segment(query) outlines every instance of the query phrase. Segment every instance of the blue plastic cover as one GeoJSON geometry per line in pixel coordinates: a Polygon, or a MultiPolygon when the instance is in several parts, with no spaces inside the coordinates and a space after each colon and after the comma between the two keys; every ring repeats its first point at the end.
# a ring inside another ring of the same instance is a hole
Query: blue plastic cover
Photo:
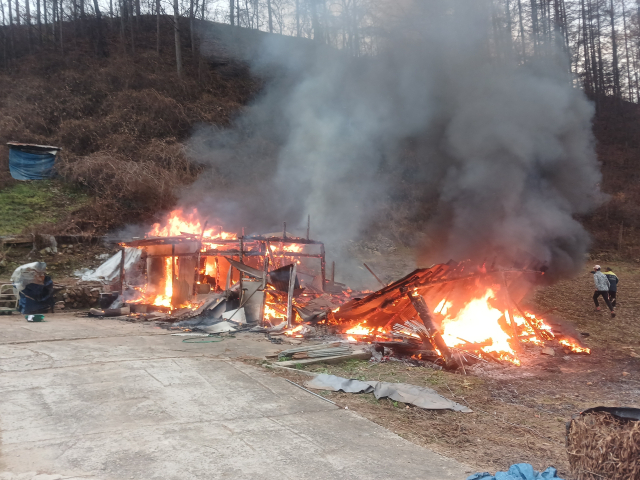
{"type": "Polygon", "coordinates": [[[520,463],[511,466],[507,472],[497,472],[495,476],[488,473],[478,473],[470,476],[466,480],[552,480],[562,480],[557,475],[557,470],[552,467],[547,468],[544,472],[535,471],[530,464],[520,463]]]}
{"type": "Polygon", "coordinates": [[[20,180],[40,180],[50,178],[54,175],[55,154],[46,152],[40,153],[30,153],[14,148],[10,148],[9,159],[9,164],[11,176],[15,179],[20,180]]]}

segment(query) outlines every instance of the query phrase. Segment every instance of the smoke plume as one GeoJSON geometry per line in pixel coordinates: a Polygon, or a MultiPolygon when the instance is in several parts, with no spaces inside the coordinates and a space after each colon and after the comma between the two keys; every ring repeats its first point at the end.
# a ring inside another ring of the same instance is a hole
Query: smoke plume
{"type": "Polygon", "coordinates": [[[389,200],[416,191],[420,201],[434,205],[419,250],[422,262],[487,258],[497,253],[515,258],[521,250],[531,253],[560,275],[574,272],[583,262],[590,237],[575,217],[589,212],[601,201],[599,189],[600,174],[591,129],[593,106],[574,84],[562,46],[547,45],[537,58],[522,64],[508,38],[495,38],[491,23],[491,2],[482,0],[426,0],[403,3],[401,8],[381,10],[386,30],[378,38],[375,55],[357,58],[308,40],[262,34],[259,47],[244,49],[254,73],[265,79],[264,90],[226,130],[203,126],[195,132],[189,147],[194,159],[211,167],[185,196],[184,203],[199,203],[228,225],[248,225],[255,229],[278,229],[284,219],[289,225],[306,224],[307,213],[311,215],[313,236],[330,242],[355,237],[376,219],[389,200]]]}

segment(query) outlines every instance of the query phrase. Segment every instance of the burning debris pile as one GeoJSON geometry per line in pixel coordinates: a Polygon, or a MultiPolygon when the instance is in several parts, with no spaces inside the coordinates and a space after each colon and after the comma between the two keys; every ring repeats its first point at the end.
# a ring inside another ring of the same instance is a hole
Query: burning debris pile
{"type": "Polygon", "coordinates": [[[352,341],[368,341],[389,349],[400,355],[410,355],[414,358],[440,361],[448,368],[460,367],[482,359],[501,363],[507,361],[519,366],[518,354],[527,343],[541,345],[553,341],[576,353],[590,353],[573,334],[552,328],[549,323],[530,312],[523,311],[518,304],[534,284],[544,275],[544,268],[534,268],[536,263],[507,269],[484,265],[478,267],[466,262],[450,262],[425,269],[416,270],[402,279],[362,299],[349,302],[333,311],[328,321],[341,326],[352,341]]]}
{"type": "Polygon", "coordinates": [[[541,280],[546,271],[535,259],[516,265],[474,265],[470,262],[452,262],[418,270],[376,292],[355,292],[334,281],[334,270],[327,280],[324,244],[307,238],[287,235],[286,226],[281,234],[256,235],[234,234],[201,223],[195,210],[190,214],[176,209],[163,226],[156,224],[146,237],[122,243],[123,249],[140,249],[139,261],[125,271],[124,262],[121,269],[121,297],[134,313],[160,312],[179,326],[214,333],[233,331],[246,324],[273,337],[284,335],[300,338],[336,336],[353,344],[371,345],[379,352],[420,361],[431,361],[451,370],[482,361],[520,365],[519,355],[527,345],[543,345],[553,342],[572,352],[589,353],[574,334],[547,315],[542,316],[522,309],[520,303],[529,290],[541,280]]]}

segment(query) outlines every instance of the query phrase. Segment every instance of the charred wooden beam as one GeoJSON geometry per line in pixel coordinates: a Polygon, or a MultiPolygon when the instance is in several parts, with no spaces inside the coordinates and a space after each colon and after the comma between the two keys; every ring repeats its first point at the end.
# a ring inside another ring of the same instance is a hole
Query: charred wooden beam
{"type": "Polygon", "coordinates": [[[424,325],[427,332],[428,339],[433,347],[438,350],[439,350],[445,362],[445,368],[451,368],[458,365],[453,359],[451,351],[444,341],[440,333],[436,327],[428,307],[423,297],[412,290],[405,287],[403,293],[408,296],[417,312],[424,325]]]}

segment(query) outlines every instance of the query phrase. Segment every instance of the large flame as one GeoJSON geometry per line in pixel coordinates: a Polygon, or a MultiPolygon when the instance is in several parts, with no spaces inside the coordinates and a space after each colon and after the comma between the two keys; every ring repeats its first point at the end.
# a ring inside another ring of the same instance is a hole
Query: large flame
{"type": "Polygon", "coordinates": [[[448,346],[453,347],[468,343],[480,343],[491,342],[491,344],[481,348],[486,352],[496,352],[505,358],[515,360],[515,353],[510,344],[510,336],[503,330],[498,321],[504,316],[508,317],[508,313],[500,311],[490,305],[490,300],[495,298],[493,290],[489,288],[481,297],[470,300],[454,317],[449,314],[446,315],[442,323],[443,339],[448,346]]]}

